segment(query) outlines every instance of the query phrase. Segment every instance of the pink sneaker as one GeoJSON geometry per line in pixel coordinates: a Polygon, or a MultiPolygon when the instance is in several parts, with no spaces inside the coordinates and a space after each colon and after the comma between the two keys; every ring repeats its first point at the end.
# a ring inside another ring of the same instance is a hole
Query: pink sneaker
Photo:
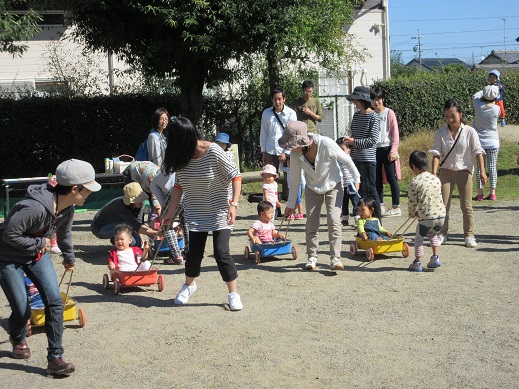
{"type": "Polygon", "coordinates": [[[484,197],[482,194],[478,194],[474,200],[478,201],[482,201],[484,197]]]}
{"type": "Polygon", "coordinates": [[[295,219],[298,220],[300,220],[304,218],[304,215],[302,214],[297,214],[296,216],[295,214],[295,219]]]}
{"type": "Polygon", "coordinates": [[[493,200],[495,201],[497,199],[496,194],[488,194],[490,195],[486,197],[485,200],[493,200]]]}
{"type": "Polygon", "coordinates": [[[296,218],[294,214],[292,214],[288,216],[287,219],[294,220],[296,218]]]}

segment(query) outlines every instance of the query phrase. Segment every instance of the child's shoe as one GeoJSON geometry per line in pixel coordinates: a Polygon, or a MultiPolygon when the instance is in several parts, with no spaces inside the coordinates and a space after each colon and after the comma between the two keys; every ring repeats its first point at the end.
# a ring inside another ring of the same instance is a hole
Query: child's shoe
{"type": "Polygon", "coordinates": [[[483,194],[478,194],[474,199],[475,201],[479,201],[478,202],[483,200],[484,198],[483,194]]]}
{"type": "Polygon", "coordinates": [[[501,126],[503,127],[507,126],[506,125],[505,119],[501,119],[501,126]]]}
{"type": "Polygon", "coordinates": [[[441,263],[438,256],[437,255],[433,255],[433,257],[432,255],[428,264],[427,263],[427,268],[436,268],[441,266],[441,263]]]}
{"type": "Polygon", "coordinates": [[[57,239],[55,238],[54,237],[51,241],[51,247],[50,252],[53,254],[62,254],[61,250],[60,249],[57,244],[57,239]]]}
{"type": "Polygon", "coordinates": [[[296,214],[295,217],[296,220],[300,220],[304,218],[304,215],[300,213],[298,214],[296,214]]]}
{"type": "Polygon", "coordinates": [[[438,241],[440,245],[445,244],[447,241],[447,234],[441,234],[441,233],[437,235],[438,241]]]}
{"type": "Polygon", "coordinates": [[[489,194],[486,198],[485,196],[485,200],[491,200],[495,201],[497,198],[496,194],[495,193],[493,194],[489,194]]]}
{"type": "Polygon", "coordinates": [[[349,224],[349,216],[342,216],[342,218],[341,222],[342,226],[348,226],[349,224]]]}
{"type": "Polygon", "coordinates": [[[422,272],[422,266],[421,261],[417,260],[416,260],[410,265],[409,266],[409,270],[412,271],[418,272],[422,272]]]}

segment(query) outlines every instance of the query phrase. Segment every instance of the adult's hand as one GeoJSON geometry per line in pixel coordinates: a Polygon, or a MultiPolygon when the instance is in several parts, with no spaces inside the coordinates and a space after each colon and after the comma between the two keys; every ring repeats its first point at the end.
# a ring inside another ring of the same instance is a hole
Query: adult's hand
{"type": "Polygon", "coordinates": [[[287,208],[289,207],[285,208],[285,210],[284,214],[285,218],[287,218],[291,215],[294,214],[294,210],[296,209],[292,208],[287,208]]]}
{"type": "Polygon", "coordinates": [[[229,208],[228,214],[227,216],[228,224],[230,225],[234,225],[236,217],[237,208],[236,207],[231,205],[229,208]]]}
{"type": "Polygon", "coordinates": [[[262,154],[262,159],[263,165],[267,164],[267,154],[268,153],[264,152],[262,154]]]}
{"type": "Polygon", "coordinates": [[[62,263],[64,267],[67,271],[69,271],[73,268],[74,268],[76,264],[75,262],[73,263],[67,263],[63,261],[62,263]]]}
{"type": "Polygon", "coordinates": [[[283,153],[278,157],[279,162],[283,163],[284,162],[285,162],[287,158],[286,159],[286,155],[287,154],[283,153]]]}

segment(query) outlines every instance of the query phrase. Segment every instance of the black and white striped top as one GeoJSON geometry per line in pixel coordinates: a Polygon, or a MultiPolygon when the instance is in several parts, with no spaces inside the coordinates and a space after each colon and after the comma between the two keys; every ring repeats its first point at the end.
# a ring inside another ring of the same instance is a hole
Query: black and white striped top
{"type": "Polygon", "coordinates": [[[379,140],[380,126],[380,121],[376,112],[374,111],[364,114],[359,111],[356,111],[353,117],[351,125],[351,135],[354,139],[354,143],[350,153],[351,157],[354,161],[371,162],[376,162],[376,148],[379,140]]]}
{"type": "Polygon", "coordinates": [[[179,186],[183,189],[185,216],[190,230],[200,232],[232,229],[232,225],[227,225],[227,216],[229,208],[228,186],[233,178],[240,176],[238,169],[234,163],[230,161],[223,150],[213,142],[208,149],[205,155],[198,159],[192,159],[187,166],[177,172],[175,186],[179,186]]]}

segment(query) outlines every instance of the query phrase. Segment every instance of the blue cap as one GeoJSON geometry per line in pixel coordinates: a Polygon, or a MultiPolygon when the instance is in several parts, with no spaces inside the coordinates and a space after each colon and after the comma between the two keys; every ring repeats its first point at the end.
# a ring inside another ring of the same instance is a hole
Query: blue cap
{"type": "Polygon", "coordinates": [[[226,144],[230,147],[231,146],[230,139],[229,135],[225,133],[221,132],[222,133],[218,133],[214,141],[226,144]]]}

